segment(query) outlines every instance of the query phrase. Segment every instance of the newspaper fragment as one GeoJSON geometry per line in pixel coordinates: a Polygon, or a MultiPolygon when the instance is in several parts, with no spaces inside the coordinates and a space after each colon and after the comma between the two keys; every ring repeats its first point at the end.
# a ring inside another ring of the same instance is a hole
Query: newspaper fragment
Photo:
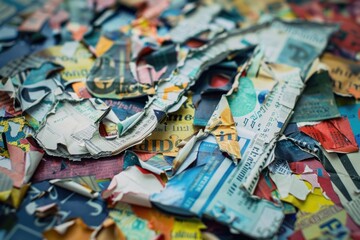
{"type": "MultiPolygon", "coordinates": [[[[236,186],[242,185],[251,192],[253,191],[260,173],[267,163],[269,156],[275,146],[275,142],[280,136],[280,134],[286,125],[291,115],[297,99],[305,85],[300,76],[300,69],[281,65],[273,64],[269,66],[273,69],[269,72],[278,82],[268,94],[262,104],[255,105],[256,98],[254,104],[253,109],[245,112],[237,112],[236,108],[232,108],[235,112],[233,113],[240,139],[244,138],[242,143],[246,150],[239,165],[238,172],[233,174],[239,176],[233,180],[236,186]],[[242,135],[240,134],[245,131],[241,129],[245,129],[252,134],[242,135]]],[[[241,106],[243,99],[239,98],[242,93],[241,88],[237,93],[232,93],[236,96],[234,101],[241,106]]],[[[240,85],[242,81],[252,81],[246,78],[239,78],[240,85]]],[[[253,89],[253,97],[255,97],[255,90],[253,89]]],[[[262,66],[266,69],[266,65],[262,66]]]]}
{"type": "Polygon", "coordinates": [[[358,146],[360,145],[360,127],[359,123],[360,119],[359,120],[358,116],[354,113],[359,112],[360,108],[360,103],[356,103],[352,104],[348,104],[342,105],[338,104],[338,107],[339,111],[343,117],[345,117],[349,120],[352,131],[353,132],[358,146]]]}
{"type": "Polygon", "coordinates": [[[279,207],[265,200],[253,198],[245,189],[237,188],[231,185],[231,173],[234,172],[239,165],[235,167],[231,160],[223,157],[213,136],[211,142],[207,142],[207,155],[208,162],[204,165],[192,168],[177,175],[170,179],[165,188],[161,193],[153,195],[151,199],[155,205],[169,212],[176,212],[179,214],[189,214],[204,215],[226,224],[238,231],[244,232],[250,236],[266,238],[274,234],[283,217],[282,212],[279,207]],[[257,217],[260,212],[272,218],[272,226],[268,225],[271,221],[259,221],[262,217],[257,217]],[[235,204],[233,199],[236,197],[237,200],[235,204]],[[208,199],[209,194],[214,197],[208,199]],[[220,153],[215,155],[216,150],[220,153]],[[247,221],[242,220],[247,219],[247,221]]]}
{"type": "MultiPolygon", "coordinates": [[[[282,198],[283,201],[290,203],[294,206],[298,208],[301,212],[305,212],[312,213],[319,211],[321,208],[334,205],[335,204],[322,193],[321,189],[317,188],[316,188],[311,192],[309,193],[305,201],[302,201],[291,195],[286,196],[288,197],[282,198]]],[[[310,190],[312,187],[310,183],[303,181],[306,185],[310,192],[310,190]]]]}
{"type": "Polygon", "coordinates": [[[36,138],[39,142],[51,155],[60,156],[67,156],[72,157],[86,153],[91,150],[86,141],[88,141],[98,129],[98,122],[108,113],[109,109],[103,102],[95,99],[88,99],[90,100],[77,101],[73,102],[67,100],[58,102],[54,109],[54,111],[49,113],[44,123],[36,134],[36,138]]]}
{"type": "Polygon", "coordinates": [[[316,159],[307,160],[296,162],[289,163],[290,167],[295,174],[300,174],[302,179],[311,183],[312,191],[313,193],[314,187],[320,187],[322,191],[322,194],[328,198],[330,198],[333,203],[340,206],[340,200],[338,196],[335,192],[330,179],[330,174],[325,170],[323,165],[316,159]],[[316,174],[321,171],[323,174],[316,174]]]}
{"type": "MultiPolygon", "coordinates": [[[[194,117],[193,124],[197,126],[206,126],[210,118],[222,96],[224,94],[231,90],[234,78],[236,74],[238,69],[238,65],[237,61],[231,61],[225,60],[220,63],[215,65],[214,65],[203,73],[201,75],[194,85],[191,89],[194,93],[193,94],[193,103],[196,108],[194,117]]],[[[249,54],[252,54],[251,48],[249,50],[249,54]]],[[[245,55],[244,60],[249,60],[245,55]]]]}
{"type": "Polygon", "coordinates": [[[210,23],[216,15],[220,12],[221,8],[219,5],[213,4],[206,6],[201,6],[196,9],[194,13],[190,13],[190,16],[186,17],[181,21],[170,31],[170,37],[174,42],[179,43],[183,43],[188,39],[200,33],[209,29],[210,23]]]}
{"type": "Polygon", "coordinates": [[[12,61],[8,63],[0,69],[0,76],[4,78],[10,77],[21,72],[23,72],[28,69],[37,68],[39,68],[46,60],[46,59],[33,55],[29,55],[12,61]]]}
{"type": "Polygon", "coordinates": [[[304,201],[306,200],[307,196],[310,192],[310,191],[307,187],[304,182],[299,179],[299,177],[294,174],[287,175],[279,174],[270,174],[271,178],[275,183],[280,194],[281,198],[285,198],[290,194],[294,196],[298,199],[304,201]]]}

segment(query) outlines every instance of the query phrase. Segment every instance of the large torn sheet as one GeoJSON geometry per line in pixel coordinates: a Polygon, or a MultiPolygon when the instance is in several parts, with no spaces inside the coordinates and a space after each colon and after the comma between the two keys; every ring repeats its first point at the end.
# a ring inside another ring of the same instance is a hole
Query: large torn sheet
{"type": "MultiPolygon", "coordinates": [[[[300,76],[300,70],[297,68],[288,67],[280,65],[262,65],[265,69],[269,67],[268,71],[277,82],[273,89],[269,92],[265,100],[262,104],[258,104],[254,110],[244,115],[234,115],[234,119],[236,123],[240,139],[239,144],[246,148],[239,165],[237,173],[234,173],[234,184],[237,186],[243,185],[248,191],[253,192],[259,175],[262,170],[272,159],[271,155],[276,142],[287,123],[291,115],[297,99],[304,87],[305,86],[300,76]]],[[[235,98],[239,105],[246,99],[235,98]]],[[[236,94],[242,94],[240,88],[236,94]]],[[[242,80],[247,78],[239,78],[240,84],[242,80]]]]}
{"type": "Polygon", "coordinates": [[[79,155],[85,154],[93,151],[94,146],[86,144],[99,129],[99,121],[108,113],[109,109],[103,102],[95,99],[89,99],[91,100],[77,101],[73,102],[67,101],[58,102],[57,104],[47,117],[45,122],[37,132],[36,137],[39,142],[48,152],[58,156],[67,156],[71,158],[75,158],[79,155]]]}
{"type": "Polygon", "coordinates": [[[198,161],[204,158],[208,162],[203,165],[189,169],[173,177],[167,184],[165,190],[158,194],[153,195],[151,199],[155,205],[167,211],[183,215],[192,213],[200,216],[204,215],[227,225],[236,230],[247,234],[253,237],[267,238],[275,234],[283,218],[281,207],[265,200],[252,197],[247,191],[232,184],[232,173],[237,169],[231,160],[222,156],[214,138],[210,136],[201,143],[204,144],[203,155],[198,155],[198,161]],[[266,221],[263,216],[267,216],[266,221]]]}

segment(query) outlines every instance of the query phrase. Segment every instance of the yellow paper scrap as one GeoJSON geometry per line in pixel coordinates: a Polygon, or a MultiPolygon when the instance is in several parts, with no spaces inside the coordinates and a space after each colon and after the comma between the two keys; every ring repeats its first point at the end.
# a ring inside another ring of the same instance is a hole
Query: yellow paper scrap
{"type": "MultiPolygon", "coordinates": [[[[319,188],[315,188],[313,192],[310,192],[307,196],[306,200],[303,201],[298,199],[292,195],[290,194],[285,198],[281,198],[281,200],[289,203],[300,209],[300,211],[304,212],[313,213],[319,211],[322,207],[327,206],[331,206],[335,204],[331,201],[332,200],[326,198],[322,193],[322,190],[319,188]]],[[[310,191],[312,187],[310,183],[304,181],[304,182],[310,191]]]]}
{"type": "Polygon", "coordinates": [[[103,36],[101,36],[96,46],[95,51],[96,56],[99,57],[103,55],[108,50],[113,46],[114,42],[111,40],[103,36]]]}
{"type": "Polygon", "coordinates": [[[198,221],[182,221],[176,220],[178,221],[175,221],[171,236],[173,240],[185,240],[189,239],[196,240],[201,240],[202,236],[201,229],[206,229],[206,227],[202,222],[198,221]]]}
{"type": "Polygon", "coordinates": [[[221,151],[229,154],[235,163],[239,161],[241,157],[240,148],[239,144],[237,140],[238,136],[234,120],[226,97],[223,95],[218,105],[210,119],[206,127],[205,132],[214,135],[221,151]]]}
{"type": "Polygon", "coordinates": [[[101,226],[92,234],[92,239],[101,240],[106,240],[110,239],[115,240],[125,240],[126,238],[122,232],[117,226],[114,220],[110,218],[106,218],[108,219],[105,219],[101,226]]]}
{"type": "Polygon", "coordinates": [[[74,219],[57,226],[54,228],[47,230],[43,233],[44,238],[48,240],[56,240],[60,239],[64,240],[81,239],[90,239],[91,235],[94,230],[88,226],[83,222],[81,218],[78,218],[74,219]]]}

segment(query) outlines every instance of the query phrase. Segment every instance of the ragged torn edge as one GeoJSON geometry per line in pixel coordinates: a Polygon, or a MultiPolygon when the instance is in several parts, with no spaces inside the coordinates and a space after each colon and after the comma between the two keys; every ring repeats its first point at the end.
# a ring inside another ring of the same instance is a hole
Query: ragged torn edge
{"type": "Polygon", "coordinates": [[[115,204],[118,202],[123,202],[137,205],[145,207],[151,207],[152,205],[150,199],[150,197],[152,194],[161,192],[164,188],[165,184],[159,175],[153,173],[144,169],[136,165],[134,165],[127,168],[123,171],[113,177],[110,184],[106,190],[102,192],[102,197],[108,200],[111,204],[115,204]]]}
{"type": "Polygon", "coordinates": [[[99,196],[99,192],[97,192],[89,188],[87,188],[76,182],[71,180],[72,179],[53,179],[49,181],[49,182],[54,185],[68,190],[79,194],[86,197],[91,198],[91,199],[96,198],[99,196]]]}
{"type": "MultiPolygon", "coordinates": [[[[97,155],[79,156],[68,154],[68,155],[64,152],[58,148],[54,150],[47,149],[41,141],[41,140],[37,138],[37,136],[45,126],[47,122],[48,117],[55,114],[59,106],[62,102],[68,102],[71,104],[75,103],[80,103],[85,101],[89,101],[94,108],[95,110],[96,108],[95,104],[91,101],[94,101],[94,99],[80,99],[70,98],[68,99],[61,99],[55,103],[51,109],[46,115],[45,119],[41,124],[39,128],[36,133],[35,138],[40,146],[50,155],[55,156],[65,156],[69,158],[70,160],[74,160],[77,161],[84,157],[89,157],[99,158],[103,156],[101,155],[97,155]]],[[[108,106],[107,109],[104,113],[102,117],[96,120],[94,123],[98,127],[99,127],[100,121],[108,114],[111,109],[108,106]]],[[[111,155],[111,153],[106,153],[105,156],[111,155]]],[[[57,144],[57,147],[59,147],[59,144],[57,144]]]]}
{"type": "Polygon", "coordinates": [[[146,161],[141,160],[135,152],[128,150],[126,150],[124,154],[124,163],[123,170],[125,170],[130,167],[133,166],[138,166],[155,174],[158,175],[163,179],[167,180],[167,177],[165,171],[154,166],[146,161]],[[128,161],[127,160],[127,155],[131,155],[136,158],[136,160],[128,161]]]}

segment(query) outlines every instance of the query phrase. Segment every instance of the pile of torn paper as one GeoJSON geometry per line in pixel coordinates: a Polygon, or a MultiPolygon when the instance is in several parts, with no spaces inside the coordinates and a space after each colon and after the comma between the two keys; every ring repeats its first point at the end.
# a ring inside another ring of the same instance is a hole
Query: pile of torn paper
{"type": "Polygon", "coordinates": [[[169,0],[34,0],[20,1],[2,0],[0,7],[0,239],[7,239],[245,239],[360,239],[360,3],[355,0],[330,1],[282,0],[251,1],[245,0],[209,0],[205,1],[169,0]]]}

